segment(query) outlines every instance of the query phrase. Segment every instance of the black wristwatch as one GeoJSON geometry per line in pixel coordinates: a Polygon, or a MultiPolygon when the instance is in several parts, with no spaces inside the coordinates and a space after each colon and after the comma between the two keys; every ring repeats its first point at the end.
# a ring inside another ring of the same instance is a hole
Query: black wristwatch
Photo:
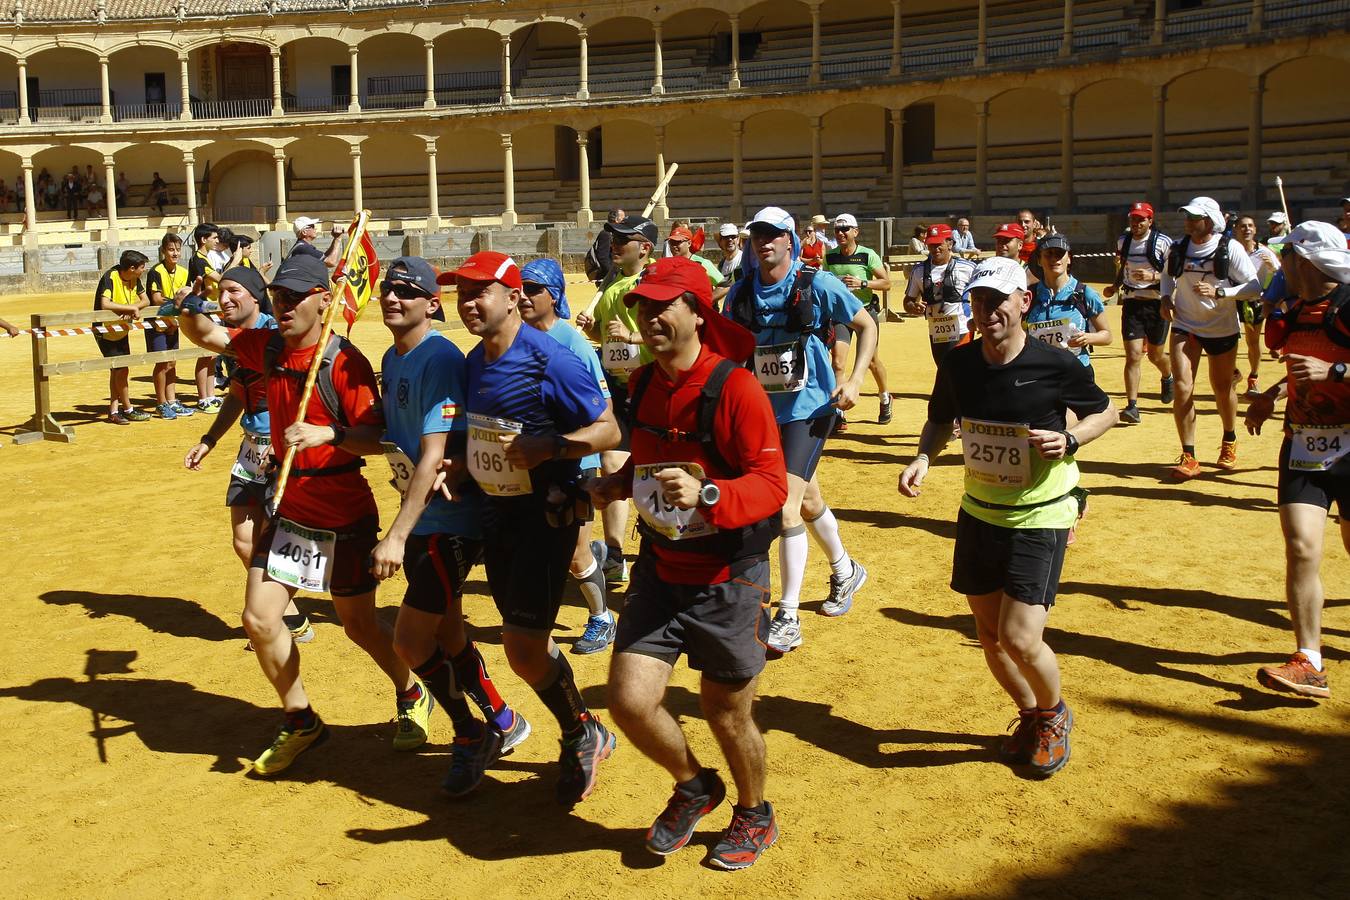
{"type": "Polygon", "coordinates": [[[711,507],[716,505],[720,499],[720,488],[710,480],[704,478],[699,493],[699,505],[706,507],[711,507]]]}
{"type": "Polygon", "coordinates": [[[1215,294],[1217,298],[1222,299],[1226,298],[1228,292],[1222,287],[1217,287],[1215,290],[1215,294]]]}
{"type": "Polygon", "coordinates": [[[330,426],[334,432],[334,436],[328,443],[333,446],[339,446],[345,441],[347,432],[343,426],[337,423],[331,423],[330,426]]]}
{"type": "Polygon", "coordinates": [[[1062,432],[1066,441],[1065,457],[1075,456],[1080,446],[1080,444],[1078,440],[1070,431],[1066,430],[1062,432]]]}
{"type": "Polygon", "coordinates": [[[1331,381],[1338,382],[1343,382],[1347,373],[1347,362],[1336,362],[1330,367],[1329,376],[1331,381]]]}

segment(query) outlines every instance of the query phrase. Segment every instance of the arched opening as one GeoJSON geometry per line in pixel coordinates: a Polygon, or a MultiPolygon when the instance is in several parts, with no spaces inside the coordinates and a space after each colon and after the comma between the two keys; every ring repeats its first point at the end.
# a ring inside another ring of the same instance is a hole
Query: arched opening
{"type": "Polygon", "coordinates": [[[730,22],[725,11],[709,8],[691,8],[674,14],[662,22],[663,66],[663,84],[666,92],[701,91],[725,87],[728,83],[731,57],[730,46],[730,22]]]}
{"type": "Polygon", "coordinates": [[[346,44],[333,38],[323,37],[307,37],[289,42],[282,47],[283,103],[287,112],[339,112],[347,110],[350,101],[350,55],[346,44]]]}
{"type": "Polygon", "coordinates": [[[272,66],[270,48],[261,42],[231,40],[196,48],[189,54],[189,67],[193,96],[192,110],[194,118],[202,119],[270,116],[272,109],[272,66]]]}
{"type": "Polygon", "coordinates": [[[822,192],[827,214],[836,215],[841,212],[878,212],[883,209],[889,187],[889,164],[890,126],[888,109],[872,104],[851,104],[834,108],[822,118],[822,192]]]}
{"type": "Polygon", "coordinates": [[[1153,103],[1151,86],[1129,79],[1106,79],[1081,88],[1074,97],[1074,152],[1076,205],[1080,209],[1120,210],[1149,183],[1153,103]]]}
{"type": "Polygon", "coordinates": [[[577,93],[580,83],[580,43],[577,29],[566,23],[545,21],[517,29],[512,35],[512,96],[525,98],[571,97],[577,93]]]}
{"type": "Polygon", "coordinates": [[[212,221],[218,224],[255,224],[275,221],[277,217],[277,203],[274,161],[271,153],[257,149],[243,149],[230,153],[212,164],[208,195],[202,198],[202,209],[208,211],[212,221]]]}
{"type": "Polygon", "coordinates": [[[425,142],[410,134],[394,132],[378,132],[362,143],[363,201],[376,219],[424,218],[428,215],[427,159],[425,149],[425,142]]]}
{"type": "Polygon", "coordinates": [[[114,156],[115,188],[118,205],[119,218],[143,216],[147,218],[160,215],[156,201],[159,199],[151,189],[158,175],[167,185],[169,203],[165,208],[166,213],[180,214],[186,211],[185,172],[182,151],[162,144],[139,144],[119,150],[114,156]]]}
{"type": "MultiPolygon", "coordinates": [[[[20,192],[24,190],[24,183],[20,156],[8,151],[0,150],[0,197],[4,198],[0,203],[0,222],[9,223],[21,222],[24,214],[25,200],[20,192]],[[15,179],[12,183],[7,179],[11,176],[15,179]]],[[[4,256],[0,254],[0,274],[22,274],[21,257],[20,268],[16,273],[6,269],[8,261],[4,256]]]]}
{"type": "Polygon", "coordinates": [[[363,108],[380,109],[397,109],[420,108],[426,97],[425,51],[423,39],[412,34],[391,31],[367,39],[359,45],[360,102],[363,108]]]}
{"type": "Polygon", "coordinates": [[[1208,195],[1225,204],[1238,204],[1246,178],[1246,148],[1249,114],[1248,75],[1232,70],[1212,68],[1183,74],[1167,86],[1166,119],[1165,183],[1169,195],[1185,196],[1208,195]]]}
{"type": "Polygon", "coordinates": [[[19,114],[18,75],[18,70],[16,58],[6,53],[0,53],[0,122],[7,123],[17,123],[19,114]]]}
{"type": "Polygon", "coordinates": [[[807,4],[797,1],[767,0],[743,10],[740,16],[741,83],[747,87],[767,84],[805,82],[810,75],[811,41],[811,17],[807,4]]]}
{"type": "Polygon", "coordinates": [[[944,216],[954,210],[969,210],[974,190],[976,123],[974,104],[966,99],[950,96],[937,96],[916,101],[905,108],[902,141],[905,214],[913,216],[930,217],[936,215],[944,216]]]}
{"type": "Polygon", "coordinates": [[[345,221],[352,213],[355,205],[351,145],[340,139],[316,135],[290,144],[287,148],[287,212],[292,220],[302,215],[328,220],[336,219],[345,221]]]}
{"type": "Polygon", "coordinates": [[[109,58],[109,82],[114,121],[148,121],[177,119],[181,112],[181,72],[176,52],[165,47],[147,46],[134,46],[115,51],[109,58]]]}
{"type": "MultiPolygon", "coordinates": [[[[1343,191],[1327,195],[1327,188],[1344,186],[1340,173],[1350,162],[1350,122],[1342,113],[1344,102],[1341,89],[1350,73],[1350,63],[1325,57],[1310,56],[1293,59],[1277,65],[1266,74],[1262,112],[1262,184],[1272,186],[1277,175],[1282,178],[1290,205],[1307,208],[1330,207],[1343,191]]],[[[1323,217],[1335,220],[1328,212],[1323,217]]]]}
{"type": "Polygon", "coordinates": [[[1061,154],[1061,101],[1059,95],[1046,90],[1030,88],[1015,88],[992,99],[989,104],[987,184],[991,209],[1014,209],[1024,206],[1040,208],[1053,204],[1057,197],[1061,154]]]}
{"type": "Polygon", "coordinates": [[[667,165],[678,162],[680,167],[667,192],[667,205],[673,216],[696,219],[717,217],[725,213],[729,203],[729,188],[732,178],[732,136],[730,123],[714,116],[695,114],[670,122],[665,129],[665,158],[667,165]]]}
{"type": "MultiPolygon", "coordinates": [[[[834,0],[821,5],[821,37],[822,83],[845,82],[883,75],[889,72],[892,49],[892,30],[893,8],[890,0],[834,0]]],[[[809,62],[809,42],[807,46],[809,62]]]]}
{"type": "Polygon", "coordinates": [[[88,217],[87,196],[89,185],[88,178],[91,172],[99,186],[105,181],[102,155],[88,148],[76,146],[57,146],[41,151],[33,156],[35,198],[38,202],[39,221],[69,221],[78,225],[88,217]]]}
{"type": "Polygon", "coordinates": [[[599,22],[589,30],[589,81],[591,95],[640,94],[649,93],[655,77],[654,33],[650,20],[633,17],[617,17],[599,22]]]}
{"type": "Polygon", "coordinates": [[[496,103],[502,96],[501,35],[491,30],[479,28],[457,28],[437,37],[434,43],[436,101],[442,105],[476,105],[496,103]]]}
{"type": "Polygon", "coordinates": [[[100,66],[96,54],[80,49],[62,47],[42,51],[29,58],[27,73],[30,114],[34,122],[97,122],[102,110],[100,66]]]}
{"type": "Polygon", "coordinates": [[[810,215],[812,153],[810,124],[805,115],[785,110],[769,110],[750,117],[744,124],[743,151],[743,198],[748,211],[771,205],[780,206],[801,219],[802,214],[810,215]]]}
{"type": "Polygon", "coordinates": [[[634,213],[640,212],[659,182],[655,166],[656,148],[654,129],[649,123],[635,120],[618,119],[607,121],[591,132],[588,150],[594,173],[591,182],[592,208],[598,211],[618,207],[634,213]]]}

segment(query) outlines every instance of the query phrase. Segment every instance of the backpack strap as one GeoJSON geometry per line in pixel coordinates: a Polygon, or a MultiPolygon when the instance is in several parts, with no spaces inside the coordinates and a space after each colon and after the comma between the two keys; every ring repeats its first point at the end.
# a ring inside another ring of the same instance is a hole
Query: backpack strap
{"type": "Polygon", "coordinates": [[[1175,279],[1180,277],[1184,269],[1185,261],[1190,245],[1189,236],[1185,236],[1172,245],[1169,252],[1166,271],[1175,279]]]}
{"type": "Polygon", "coordinates": [[[1159,271],[1163,271],[1165,265],[1165,261],[1159,252],[1158,248],[1161,242],[1162,234],[1157,228],[1151,228],[1147,241],[1146,252],[1148,258],[1151,264],[1159,271]]]}
{"type": "Polygon", "coordinates": [[[753,272],[747,272],[736,284],[727,302],[732,314],[732,320],[756,334],[760,329],[753,313],[754,302],[753,291],[753,272]]]}
{"type": "MultiPolygon", "coordinates": [[[[344,349],[352,346],[346,339],[333,333],[323,351],[315,387],[328,415],[341,426],[349,427],[349,422],[340,402],[332,377],[332,366],[338,354],[344,349]]],[[[309,372],[290,369],[278,366],[279,357],[284,348],[284,339],[279,331],[272,332],[264,349],[264,370],[269,375],[277,374],[303,381],[307,378],[309,372]]]]}
{"type": "Polygon", "coordinates": [[[638,411],[643,398],[653,376],[653,364],[645,364],[637,369],[631,377],[629,384],[627,407],[627,416],[630,430],[642,427],[638,419],[638,411]]]}
{"type": "Polygon", "coordinates": [[[723,471],[732,471],[732,468],[720,450],[714,430],[714,422],[725,384],[737,365],[731,360],[724,359],[719,361],[701,389],[696,418],[698,437],[703,451],[710,460],[715,460],[723,471]]]}
{"type": "Polygon", "coordinates": [[[1118,240],[1116,256],[1116,274],[1112,286],[1118,291],[1123,285],[1127,261],[1128,250],[1131,239],[1131,235],[1128,230],[1122,234],[1118,240]]]}

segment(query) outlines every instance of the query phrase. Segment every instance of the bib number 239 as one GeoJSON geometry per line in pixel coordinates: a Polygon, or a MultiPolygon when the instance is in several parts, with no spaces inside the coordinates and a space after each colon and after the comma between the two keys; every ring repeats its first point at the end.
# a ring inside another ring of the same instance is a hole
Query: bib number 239
{"type": "Polygon", "coordinates": [[[336,538],[336,532],[303,527],[285,518],[278,518],[268,557],[267,575],[275,581],[299,589],[314,592],[328,592],[336,538]]]}

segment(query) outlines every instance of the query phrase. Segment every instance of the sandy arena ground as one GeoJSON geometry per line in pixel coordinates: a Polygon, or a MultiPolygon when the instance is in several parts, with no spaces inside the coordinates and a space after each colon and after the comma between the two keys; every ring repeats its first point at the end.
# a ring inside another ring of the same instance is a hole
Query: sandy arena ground
{"type": "MultiPolygon", "coordinates": [[[[32,414],[29,339],[0,339],[0,412],[6,628],[0,639],[0,713],[11,737],[0,751],[0,795],[5,813],[0,870],[7,896],[732,896],[1094,896],[1345,897],[1350,890],[1350,723],[1342,697],[1321,704],[1267,693],[1255,684],[1255,667],[1293,651],[1282,595],[1283,563],[1274,492],[1279,427],[1240,441],[1240,470],[1224,475],[1212,466],[1221,430],[1206,387],[1198,433],[1204,476],[1181,486],[1164,478],[1177,450],[1171,416],[1156,402],[1157,374],[1146,366],[1143,425],[1117,428],[1079,456],[1092,509],[1069,556],[1048,639],[1061,658],[1067,699],[1077,713],[1072,764],[1048,782],[1028,782],[994,761],[993,746],[1014,712],[984,668],[964,601],[947,588],[961,469],[955,451],[938,460],[922,498],[906,502],[895,493],[896,475],[913,454],[933,373],[921,325],[885,325],[882,348],[898,403],[892,426],[869,425],[877,400],[865,397],[849,433],[828,444],[821,479],[850,549],[871,571],[852,613],[837,621],[814,616],[828,571],[814,545],[807,578],[806,644],[764,672],[756,715],[769,743],[769,798],[776,803],[782,838],[749,872],[717,874],[699,863],[731,813],[725,805],[702,823],[693,845],[664,862],[642,849],[644,832],[670,792],[667,776],[620,737],[594,796],[566,815],[553,804],[557,726],[502,659],[497,615],[476,570],[466,606],[499,688],[535,725],[535,734],[465,802],[447,802],[437,789],[448,762],[449,724],[438,712],[430,745],[414,756],[390,751],[392,704],[387,680],[343,635],[324,599],[301,598],[319,634],[303,651],[306,683],[334,738],[276,781],[252,780],[243,773],[277,728],[276,699],[247,651],[239,624],[243,573],[228,544],[224,489],[232,450],[225,440],[200,474],[183,470],[181,456],[205,428],[203,420],[105,425],[104,373],[57,379],[52,404],[77,435],[75,443],[11,446],[7,436],[32,414]]],[[[1327,531],[1325,639],[1333,690],[1350,691],[1350,568],[1334,524],[1327,531]]],[[[697,709],[695,677],[681,667],[669,694],[704,762],[723,766],[697,709]]],[[[22,324],[31,312],[88,309],[85,293],[0,299],[0,316],[22,324]]],[[[607,654],[572,658],[586,697],[604,717],[607,654]]],[[[1122,352],[1117,344],[1095,355],[1098,380],[1120,400],[1122,352]]],[[[356,342],[376,361],[389,341],[375,309],[356,327],[356,342]]],[[[52,339],[53,360],[97,356],[91,337],[52,339]]],[[[558,641],[570,645],[586,620],[575,597],[561,611],[558,641]]],[[[387,524],[397,507],[379,460],[369,470],[387,524]]],[[[404,589],[400,578],[383,586],[378,601],[391,620],[404,589]]],[[[149,371],[133,372],[133,397],[150,395],[149,371]]]]}

